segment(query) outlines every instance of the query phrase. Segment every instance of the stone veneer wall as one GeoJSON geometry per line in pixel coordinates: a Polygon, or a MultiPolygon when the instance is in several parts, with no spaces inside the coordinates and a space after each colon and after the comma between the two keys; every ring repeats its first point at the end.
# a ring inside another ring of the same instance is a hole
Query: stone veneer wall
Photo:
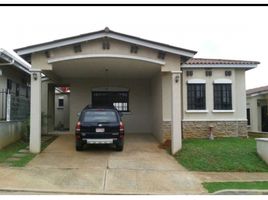
{"type": "MultiPolygon", "coordinates": [[[[213,126],[213,133],[214,137],[244,137],[248,136],[247,123],[247,121],[183,121],[182,124],[183,133],[183,138],[207,138],[209,133],[209,125],[213,126]]],[[[169,121],[163,121],[162,124],[163,142],[171,139],[171,122],[169,121]]]]}
{"type": "Polygon", "coordinates": [[[162,142],[166,142],[164,141],[169,140],[171,139],[171,121],[163,121],[162,124],[162,131],[163,135],[162,142]]]}
{"type": "Polygon", "coordinates": [[[247,126],[247,121],[184,121],[183,123],[182,121],[183,131],[183,138],[207,138],[209,133],[209,126],[213,126],[212,131],[214,137],[236,137],[240,136],[241,137],[245,137],[248,135],[247,126]]]}

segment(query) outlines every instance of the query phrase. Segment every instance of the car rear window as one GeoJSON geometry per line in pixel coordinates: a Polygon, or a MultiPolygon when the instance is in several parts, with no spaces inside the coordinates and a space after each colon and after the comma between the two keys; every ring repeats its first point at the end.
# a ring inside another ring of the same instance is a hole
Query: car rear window
{"type": "Polygon", "coordinates": [[[115,112],[116,111],[108,110],[88,110],[90,111],[85,111],[83,116],[82,118],[82,122],[92,122],[111,123],[116,122],[118,121],[117,116],[115,112]]]}

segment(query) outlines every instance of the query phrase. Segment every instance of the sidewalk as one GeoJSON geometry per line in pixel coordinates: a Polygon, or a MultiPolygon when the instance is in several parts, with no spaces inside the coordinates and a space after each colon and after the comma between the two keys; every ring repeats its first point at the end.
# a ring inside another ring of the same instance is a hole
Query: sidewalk
{"type": "Polygon", "coordinates": [[[192,172],[192,174],[198,178],[203,182],[231,182],[240,181],[244,182],[263,181],[268,181],[268,172],[192,172]]]}

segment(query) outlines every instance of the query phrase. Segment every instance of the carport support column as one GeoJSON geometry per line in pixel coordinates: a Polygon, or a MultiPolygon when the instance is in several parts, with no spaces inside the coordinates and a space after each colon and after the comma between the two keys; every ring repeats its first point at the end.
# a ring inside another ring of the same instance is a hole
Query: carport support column
{"type": "Polygon", "coordinates": [[[171,94],[171,113],[172,117],[171,126],[171,148],[172,154],[174,154],[182,148],[182,143],[181,124],[181,82],[180,77],[181,71],[172,71],[171,73],[172,77],[172,81],[171,85],[172,89],[171,94]]]}
{"type": "Polygon", "coordinates": [[[31,97],[30,116],[30,152],[33,153],[39,153],[41,149],[41,70],[39,69],[31,69],[31,97]]]}

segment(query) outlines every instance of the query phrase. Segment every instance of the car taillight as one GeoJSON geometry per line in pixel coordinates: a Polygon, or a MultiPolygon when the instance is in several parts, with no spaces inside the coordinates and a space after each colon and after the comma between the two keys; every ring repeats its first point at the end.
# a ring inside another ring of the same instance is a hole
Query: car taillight
{"type": "Polygon", "coordinates": [[[76,130],[78,132],[80,132],[80,129],[81,123],[78,121],[76,125],[75,131],[76,130]]]}
{"type": "Polygon", "coordinates": [[[120,122],[120,126],[119,129],[120,127],[120,132],[124,132],[124,126],[122,122],[120,122]]]}

